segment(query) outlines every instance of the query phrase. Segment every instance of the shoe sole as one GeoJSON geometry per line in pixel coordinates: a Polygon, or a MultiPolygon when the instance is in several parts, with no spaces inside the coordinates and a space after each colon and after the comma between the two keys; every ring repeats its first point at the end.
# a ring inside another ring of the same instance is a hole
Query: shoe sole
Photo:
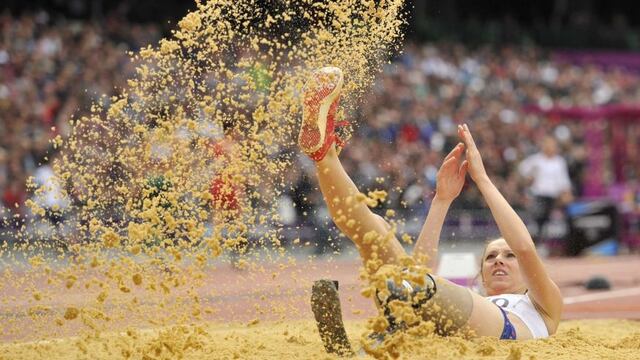
{"type": "Polygon", "coordinates": [[[337,281],[325,280],[319,280],[314,282],[312,289],[311,301],[311,305],[321,338],[323,342],[325,349],[328,353],[335,354],[342,356],[350,356],[354,355],[352,348],[346,333],[342,318],[341,307],[337,289],[337,281]]]}
{"type": "MultiPolygon", "coordinates": [[[[321,149],[324,144],[327,135],[326,130],[329,112],[334,102],[339,95],[343,85],[343,76],[342,72],[339,68],[331,67],[326,67],[314,72],[314,79],[309,81],[318,82],[317,77],[322,75],[322,73],[329,74],[336,71],[338,80],[335,86],[327,96],[316,104],[311,105],[311,110],[306,103],[303,107],[303,123],[299,134],[298,141],[303,151],[308,154],[312,154],[321,149]]],[[[321,90],[316,90],[314,94],[321,90]]],[[[306,94],[308,90],[304,90],[306,94]]],[[[307,101],[306,96],[304,101],[307,101]]]]}

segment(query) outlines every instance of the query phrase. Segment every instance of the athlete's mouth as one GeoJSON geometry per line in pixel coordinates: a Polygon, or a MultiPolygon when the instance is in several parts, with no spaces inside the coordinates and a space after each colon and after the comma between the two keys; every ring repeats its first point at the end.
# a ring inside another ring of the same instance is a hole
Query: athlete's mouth
{"type": "Polygon", "coordinates": [[[493,277],[494,276],[506,276],[507,274],[504,270],[500,269],[497,269],[492,272],[493,277]]]}

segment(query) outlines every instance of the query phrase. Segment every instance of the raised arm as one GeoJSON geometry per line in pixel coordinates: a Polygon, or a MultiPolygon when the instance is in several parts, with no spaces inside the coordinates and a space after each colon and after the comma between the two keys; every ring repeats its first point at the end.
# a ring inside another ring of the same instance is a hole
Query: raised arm
{"type": "Polygon", "coordinates": [[[531,298],[545,317],[550,320],[554,327],[558,325],[563,305],[562,297],[559,289],[555,283],[550,279],[542,261],[537,254],[534,243],[524,223],[488,177],[479,152],[466,124],[458,127],[458,133],[466,147],[466,158],[469,163],[469,174],[477,185],[485,200],[502,235],[511,249],[515,254],[522,271],[531,298]]]}
{"type": "Polygon", "coordinates": [[[443,223],[449,208],[454,199],[459,195],[464,184],[468,165],[467,161],[462,161],[462,157],[464,150],[464,145],[460,143],[446,156],[437,174],[436,181],[436,192],[431,204],[427,217],[414,248],[414,257],[419,260],[426,259],[426,265],[433,270],[437,261],[439,240],[443,223]]]}

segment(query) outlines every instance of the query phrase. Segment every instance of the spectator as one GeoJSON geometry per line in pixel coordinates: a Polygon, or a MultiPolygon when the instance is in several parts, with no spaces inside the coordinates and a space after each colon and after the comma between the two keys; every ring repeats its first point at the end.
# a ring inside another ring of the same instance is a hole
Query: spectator
{"type": "Polygon", "coordinates": [[[552,210],[559,205],[563,207],[572,200],[572,191],[568,171],[567,164],[564,158],[558,154],[558,145],[555,139],[550,136],[545,136],[541,143],[541,151],[529,156],[520,163],[519,168],[520,174],[526,178],[529,184],[529,190],[533,198],[530,210],[531,214],[535,221],[537,226],[536,242],[539,244],[544,240],[544,226],[549,221],[552,210]]]}

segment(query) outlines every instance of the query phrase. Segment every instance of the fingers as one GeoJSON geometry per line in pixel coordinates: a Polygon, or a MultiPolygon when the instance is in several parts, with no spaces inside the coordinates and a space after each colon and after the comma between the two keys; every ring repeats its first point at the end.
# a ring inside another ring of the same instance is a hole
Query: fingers
{"type": "Polygon", "coordinates": [[[469,162],[466,160],[464,160],[459,168],[458,173],[459,176],[461,177],[465,177],[469,166],[469,162]]]}
{"type": "Polygon", "coordinates": [[[462,125],[458,125],[457,130],[459,138],[461,139],[466,146],[468,151],[468,140],[465,133],[464,129],[462,125]]]}
{"type": "Polygon", "coordinates": [[[458,160],[454,157],[451,157],[446,160],[445,160],[441,166],[441,169],[445,169],[446,170],[450,169],[454,167],[457,161],[458,160]]]}
{"type": "Polygon", "coordinates": [[[476,146],[473,138],[470,132],[467,124],[462,124],[464,125],[458,125],[458,134],[461,139],[462,139],[468,150],[475,147],[476,146]]]}
{"type": "Polygon", "coordinates": [[[471,134],[468,125],[466,123],[462,126],[464,126],[465,135],[467,136],[471,144],[473,144],[475,147],[475,142],[472,135],[471,134]]]}
{"type": "Polygon", "coordinates": [[[446,161],[452,157],[459,157],[460,154],[461,156],[462,151],[464,148],[464,144],[462,143],[458,143],[450,152],[444,159],[444,161],[446,161]]]}

